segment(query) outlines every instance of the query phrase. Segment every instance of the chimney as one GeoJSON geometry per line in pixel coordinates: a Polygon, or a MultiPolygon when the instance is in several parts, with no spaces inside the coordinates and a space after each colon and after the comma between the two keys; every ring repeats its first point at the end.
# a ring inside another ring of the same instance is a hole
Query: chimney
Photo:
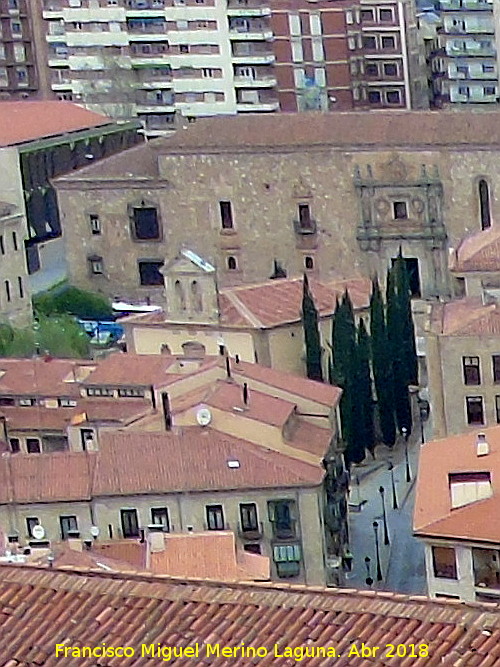
{"type": "Polygon", "coordinates": [[[486,439],[486,435],[483,433],[479,433],[477,437],[476,448],[476,452],[478,457],[488,455],[489,453],[489,445],[486,439]]]}
{"type": "Polygon", "coordinates": [[[226,369],[227,379],[231,379],[231,374],[230,361],[229,356],[226,356],[225,362],[226,364],[226,369]]]}
{"type": "Polygon", "coordinates": [[[249,401],[249,395],[248,388],[248,384],[245,382],[243,385],[243,401],[245,406],[247,406],[249,401]]]}
{"type": "Polygon", "coordinates": [[[163,411],[165,427],[166,431],[170,431],[172,428],[172,417],[170,407],[169,396],[167,392],[162,392],[161,396],[163,411]]]}
{"type": "Polygon", "coordinates": [[[163,530],[163,526],[160,524],[151,524],[147,526],[147,539],[148,549],[150,553],[154,553],[163,552],[165,549],[165,538],[163,530]]]}
{"type": "Polygon", "coordinates": [[[81,552],[83,551],[83,543],[80,537],[80,531],[68,531],[68,537],[67,542],[69,549],[74,551],[81,552]]]}

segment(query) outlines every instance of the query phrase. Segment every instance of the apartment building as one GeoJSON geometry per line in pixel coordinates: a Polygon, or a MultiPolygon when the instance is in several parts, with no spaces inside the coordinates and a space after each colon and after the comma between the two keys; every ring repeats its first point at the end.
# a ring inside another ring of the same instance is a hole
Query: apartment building
{"type": "Polygon", "coordinates": [[[49,99],[54,96],[51,89],[45,64],[46,60],[46,46],[44,42],[43,27],[43,21],[41,11],[41,0],[0,0],[0,101],[7,99],[13,100],[26,99],[49,99]]]}
{"type": "Polygon", "coordinates": [[[490,602],[498,604],[500,600],[500,527],[498,516],[499,491],[498,484],[500,460],[500,426],[478,431],[477,426],[475,431],[427,443],[421,448],[414,515],[414,534],[424,541],[428,592],[432,598],[449,598],[467,602],[490,602]]]}
{"type": "Polygon", "coordinates": [[[0,524],[27,543],[37,522],[43,524],[49,540],[65,539],[76,530],[87,540],[92,525],[97,526],[103,539],[137,539],[148,524],[161,522],[167,532],[232,531],[237,535],[239,549],[271,557],[274,578],[293,578],[304,583],[339,583],[342,556],[347,545],[347,476],[341,452],[336,447],[336,421],[340,389],[220,356],[201,358],[187,349],[185,356],[113,355],[98,363],[52,360],[6,360],[0,384],[0,409],[4,428],[0,476],[2,489],[15,489],[0,498],[0,524]],[[25,487],[26,474],[34,482],[25,487]]]}
{"type": "Polygon", "coordinates": [[[495,20],[492,0],[441,0],[439,4],[442,18],[442,26],[438,28],[433,47],[430,52],[429,57],[431,72],[432,100],[433,106],[440,107],[451,105],[497,104],[498,93],[498,73],[497,52],[495,40],[495,20]]]}

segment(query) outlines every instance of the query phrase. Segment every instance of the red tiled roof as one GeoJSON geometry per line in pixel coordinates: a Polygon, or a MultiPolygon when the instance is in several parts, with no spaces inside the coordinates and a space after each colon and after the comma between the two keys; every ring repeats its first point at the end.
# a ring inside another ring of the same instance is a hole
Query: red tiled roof
{"type": "Polygon", "coordinates": [[[63,101],[27,101],[17,102],[1,101],[0,106],[0,147],[12,145],[80,130],[84,130],[109,124],[114,122],[111,118],[94,112],[71,102],[63,101]]]}
{"type": "Polygon", "coordinates": [[[482,272],[493,272],[500,271],[500,226],[493,226],[486,230],[478,232],[463,239],[454,253],[450,256],[450,270],[460,273],[477,271],[482,272]]]}
{"type": "MultiPolygon", "coordinates": [[[[31,391],[33,396],[75,397],[80,395],[78,383],[72,380],[73,371],[78,372],[79,367],[92,367],[95,363],[84,360],[47,359],[43,358],[31,359],[11,359],[1,358],[0,363],[0,395],[29,395],[31,391]]],[[[0,106],[5,103],[0,102],[0,106]]]]}
{"type": "Polygon", "coordinates": [[[43,567],[0,565],[0,667],[58,667],[62,665],[88,667],[96,665],[96,658],[64,658],[55,656],[56,643],[75,647],[132,646],[136,655],[132,658],[110,658],[101,664],[129,667],[146,667],[163,664],[161,658],[141,657],[141,644],[178,647],[199,645],[200,657],[172,657],[168,664],[178,667],[188,667],[206,662],[206,645],[265,647],[269,655],[256,660],[245,656],[211,657],[210,663],[219,667],[247,667],[253,663],[268,667],[296,667],[298,660],[283,655],[283,647],[333,647],[343,658],[303,657],[299,664],[305,667],[323,667],[334,664],[340,667],[367,667],[374,665],[414,667],[439,665],[443,667],[497,667],[500,659],[500,616],[497,605],[435,600],[381,592],[313,588],[265,583],[224,583],[85,570],[51,571],[43,567]],[[388,643],[420,646],[427,645],[429,657],[386,658],[388,643]],[[362,644],[381,647],[375,660],[361,657],[346,657],[354,643],[360,651],[362,644]],[[275,643],[280,650],[274,655],[275,643]]]}
{"type": "Polygon", "coordinates": [[[115,541],[104,543],[97,540],[92,546],[92,552],[95,556],[100,558],[102,556],[113,561],[126,562],[136,570],[146,570],[146,552],[143,544],[133,540],[113,540],[115,541]]]}
{"type": "MultiPolygon", "coordinates": [[[[89,551],[84,548],[81,552],[72,548],[66,543],[60,544],[51,544],[51,550],[54,557],[53,566],[57,568],[66,567],[73,567],[95,569],[100,569],[127,572],[131,571],[131,564],[124,560],[115,559],[101,554],[99,550],[93,549],[89,551]]],[[[33,553],[29,563],[44,565],[47,561],[46,556],[40,556],[38,559],[33,553]]]]}
{"type": "Polygon", "coordinates": [[[164,536],[165,547],[163,551],[151,552],[148,570],[156,574],[164,574],[177,577],[212,579],[223,581],[240,581],[265,580],[270,578],[270,565],[269,558],[257,555],[255,559],[245,559],[244,552],[237,558],[235,535],[233,531],[208,531],[195,533],[173,533],[164,536]]]}
{"type": "Polygon", "coordinates": [[[442,304],[434,304],[431,315],[432,329],[435,333],[450,336],[500,336],[500,303],[483,304],[480,297],[470,297],[442,304]]]}
{"type": "Polygon", "coordinates": [[[492,542],[497,543],[500,535],[500,426],[479,430],[475,433],[469,433],[427,443],[421,448],[414,515],[414,529],[417,534],[492,542]],[[461,507],[452,509],[449,485],[449,474],[454,473],[481,472],[490,472],[493,491],[493,497],[461,507]],[[491,452],[487,455],[478,457],[476,453],[477,432],[484,432],[491,452]]]}
{"type": "Polygon", "coordinates": [[[324,477],[322,467],[207,428],[189,425],[168,433],[153,433],[138,431],[100,432],[98,452],[64,452],[49,454],[17,454],[0,457],[0,504],[10,502],[12,498],[21,503],[85,500],[92,496],[100,496],[250,488],[276,488],[319,485],[324,477]],[[229,460],[239,460],[239,468],[228,468],[229,460]]]}

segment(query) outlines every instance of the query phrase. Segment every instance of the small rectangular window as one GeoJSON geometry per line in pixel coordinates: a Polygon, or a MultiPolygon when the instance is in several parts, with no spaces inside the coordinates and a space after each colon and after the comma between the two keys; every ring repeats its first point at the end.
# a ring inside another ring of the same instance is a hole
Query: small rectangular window
{"type": "Polygon", "coordinates": [[[36,517],[27,517],[26,520],[27,533],[28,537],[32,539],[33,537],[33,528],[38,525],[40,525],[39,519],[36,517]]]}
{"type": "Polygon", "coordinates": [[[34,398],[20,398],[18,403],[20,407],[25,407],[32,406],[36,404],[36,399],[34,398]]]}
{"type": "Polygon", "coordinates": [[[9,440],[11,452],[16,453],[20,452],[20,442],[19,438],[10,438],[9,440]]]}
{"type": "Polygon", "coordinates": [[[500,355],[492,355],[493,373],[493,379],[494,383],[500,383],[500,355]]]}
{"type": "Polygon", "coordinates": [[[366,63],[365,68],[365,74],[368,76],[378,76],[379,74],[379,67],[377,63],[366,63]]]}
{"type": "Polygon", "coordinates": [[[374,10],[372,9],[362,9],[360,13],[362,23],[363,22],[373,22],[374,20],[374,10]]]}
{"type": "Polygon", "coordinates": [[[365,35],[364,37],[363,35],[363,47],[366,49],[372,49],[370,50],[376,49],[376,37],[374,36],[369,36],[365,35]]]}
{"type": "Polygon", "coordinates": [[[59,400],[58,398],[58,406],[61,407],[74,407],[77,405],[77,401],[73,399],[60,398],[59,400]]]}
{"type": "Polygon", "coordinates": [[[395,48],[395,38],[392,36],[382,36],[381,42],[383,50],[384,49],[391,49],[395,48]]]}
{"type": "Polygon", "coordinates": [[[222,505],[207,505],[206,508],[207,530],[224,530],[224,516],[223,509],[222,505]]]}
{"type": "Polygon", "coordinates": [[[41,450],[40,443],[39,439],[35,438],[27,438],[26,442],[27,448],[27,452],[30,453],[40,453],[41,450]]]}
{"type": "Polygon", "coordinates": [[[396,63],[384,63],[383,68],[384,66],[384,74],[387,76],[397,76],[398,74],[398,68],[396,63]]]}
{"type": "Polygon", "coordinates": [[[457,571],[455,549],[446,547],[432,547],[434,576],[438,578],[457,579],[457,571]]]}
{"type": "Polygon", "coordinates": [[[4,239],[2,235],[0,235],[0,253],[3,255],[5,255],[5,250],[4,239]]]}
{"type": "Polygon", "coordinates": [[[164,263],[163,261],[139,261],[138,263],[140,282],[141,285],[146,286],[164,285],[164,277],[160,270],[164,263]]]}
{"type": "Polygon", "coordinates": [[[250,532],[258,530],[258,524],[257,507],[255,503],[241,503],[240,506],[240,517],[242,532],[250,532]]]}
{"type": "Polygon", "coordinates": [[[470,396],[466,397],[466,401],[467,423],[471,425],[484,425],[484,415],[483,398],[479,396],[470,396]]]}
{"type": "Polygon", "coordinates": [[[462,359],[463,368],[464,384],[467,385],[481,385],[480,370],[480,366],[479,357],[475,356],[470,357],[465,355],[462,359]]]}
{"type": "Polygon", "coordinates": [[[100,235],[101,233],[101,228],[99,216],[95,214],[90,214],[89,217],[90,226],[92,235],[100,235]]]}
{"type": "Polygon", "coordinates": [[[88,443],[93,441],[94,435],[93,429],[82,428],[81,430],[80,428],[80,439],[83,452],[88,450],[88,443]]]}
{"type": "Polygon", "coordinates": [[[18,286],[19,296],[21,299],[24,298],[24,291],[23,286],[22,277],[19,276],[18,279],[18,286]]]}
{"type": "Polygon", "coordinates": [[[12,234],[12,242],[14,251],[18,251],[18,246],[17,235],[15,231],[13,231],[12,234]]]}
{"type": "Polygon", "coordinates": [[[95,275],[101,275],[104,273],[103,262],[102,258],[93,258],[89,260],[90,265],[91,273],[95,275]]]}
{"type": "Polygon", "coordinates": [[[392,22],[393,20],[393,10],[388,8],[384,9],[382,7],[379,11],[379,16],[380,22],[392,22]]]}
{"type": "Polygon", "coordinates": [[[386,94],[387,103],[390,104],[399,104],[401,103],[401,99],[400,92],[396,90],[397,91],[387,91],[386,94]]]}
{"type": "Polygon", "coordinates": [[[160,231],[157,208],[145,206],[143,207],[135,207],[133,211],[134,235],[136,240],[159,240],[160,236],[160,231]]]}
{"type": "Polygon", "coordinates": [[[151,508],[151,517],[152,523],[158,525],[162,525],[164,532],[170,532],[170,526],[168,508],[164,507],[157,507],[155,508],[151,508]]]}
{"type": "Polygon", "coordinates": [[[189,45],[182,44],[180,45],[179,46],[179,52],[183,54],[185,54],[189,53],[189,45]]]}
{"type": "Polygon", "coordinates": [[[70,532],[74,532],[78,531],[78,521],[76,515],[71,515],[69,516],[60,516],[60,520],[61,536],[62,540],[68,539],[70,532]]]}
{"type": "Polygon", "coordinates": [[[233,215],[232,210],[232,206],[230,201],[219,201],[221,219],[222,229],[233,229],[234,227],[233,215]]]}
{"type": "Polygon", "coordinates": [[[122,534],[124,538],[136,538],[140,535],[138,518],[138,514],[136,509],[123,509],[120,511],[121,521],[122,534]]]}
{"type": "Polygon", "coordinates": [[[380,104],[381,102],[381,93],[378,91],[374,91],[370,90],[368,93],[368,101],[373,104],[380,104]]]}
{"type": "Polygon", "coordinates": [[[299,225],[301,229],[311,229],[313,225],[312,224],[311,212],[310,209],[309,204],[299,204],[298,208],[299,220],[299,225]]]}
{"type": "Polygon", "coordinates": [[[393,211],[394,219],[399,220],[408,218],[407,203],[403,201],[394,201],[393,204],[393,211]]]}

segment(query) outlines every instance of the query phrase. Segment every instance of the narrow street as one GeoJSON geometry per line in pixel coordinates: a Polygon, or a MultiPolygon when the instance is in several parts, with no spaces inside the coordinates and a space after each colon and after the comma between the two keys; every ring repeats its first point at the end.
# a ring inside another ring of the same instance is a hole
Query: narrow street
{"type": "Polygon", "coordinates": [[[399,441],[392,450],[384,446],[378,446],[375,460],[370,459],[351,470],[352,484],[349,515],[351,552],[353,556],[352,571],[346,575],[346,587],[380,590],[388,590],[411,594],[426,594],[426,589],[423,545],[412,534],[412,520],[420,440],[419,428],[418,424],[408,443],[408,457],[411,481],[407,481],[407,471],[404,441],[399,441]],[[380,486],[383,490],[389,544],[386,544],[381,493],[380,486]],[[378,536],[380,572],[377,571],[376,539],[373,524],[376,520],[378,536]],[[392,461],[397,510],[393,506],[393,488],[389,465],[392,461]],[[372,584],[367,583],[368,576],[373,580],[372,584]]]}

